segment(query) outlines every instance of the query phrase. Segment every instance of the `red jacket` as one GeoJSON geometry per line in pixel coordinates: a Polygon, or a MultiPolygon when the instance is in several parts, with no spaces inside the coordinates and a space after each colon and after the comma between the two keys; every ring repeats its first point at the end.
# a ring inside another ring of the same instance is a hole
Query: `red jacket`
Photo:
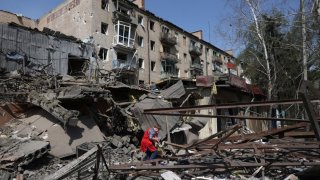
{"type": "Polygon", "coordinates": [[[141,141],[141,143],[140,150],[144,152],[146,152],[148,150],[152,152],[156,151],[157,150],[152,141],[150,140],[149,135],[150,128],[148,128],[145,132],[141,141]]]}

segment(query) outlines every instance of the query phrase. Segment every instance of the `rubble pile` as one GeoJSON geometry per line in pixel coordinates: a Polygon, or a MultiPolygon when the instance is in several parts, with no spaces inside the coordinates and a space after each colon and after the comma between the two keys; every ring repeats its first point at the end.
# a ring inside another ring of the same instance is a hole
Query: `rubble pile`
{"type": "MultiPolygon", "coordinates": [[[[171,79],[143,88],[121,82],[121,69],[117,74],[96,69],[95,49],[89,44],[56,38],[26,29],[28,37],[39,36],[32,46],[39,48],[44,46],[49,47],[34,55],[47,55],[55,51],[59,52],[59,63],[50,61],[46,64],[38,63],[33,59],[28,59],[26,55],[13,49],[7,49],[1,54],[0,87],[0,178],[5,180],[14,179],[148,179],[233,179],[268,178],[282,179],[293,175],[313,179],[318,176],[316,167],[320,165],[320,155],[319,98],[310,100],[306,93],[301,94],[302,99],[266,102],[261,93],[256,94],[239,89],[231,83],[227,84],[229,77],[225,80],[203,77],[199,83],[189,80],[171,79]],[[143,161],[145,154],[139,150],[142,135],[149,127],[160,127],[159,136],[160,141],[157,145],[159,155],[158,159],[143,161]],[[292,118],[256,116],[269,111],[264,106],[280,105],[291,106],[296,103],[302,105],[307,116],[303,119],[292,118]],[[275,122],[274,129],[266,121],[275,122]],[[226,90],[216,87],[216,83],[222,85],[226,90]],[[69,65],[61,56],[73,62],[69,65]],[[287,122],[277,127],[277,121],[287,122]],[[260,101],[251,102],[259,95],[260,101]],[[68,65],[73,66],[69,72],[68,65]],[[234,99],[241,101],[236,104],[234,99]],[[252,106],[252,113],[248,112],[252,106]],[[256,128],[251,131],[249,127],[256,128]],[[62,46],[56,46],[59,42],[62,46]],[[307,131],[311,127],[313,131],[307,131]]],[[[3,31],[17,31],[10,26],[2,25],[3,31]]]]}
{"type": "Polygon", "coordinates": [[[173,173],[182,179],[196,178],[201,176],[209,179],[222,178],[232,179],[263,178],[268,178],[283,179],[292,174],[298,174],[297,176],[303,178],[307,177],[312,179],[319,175],[313,175],[306,173],[311,166],[320,166],[320,156],[319,142],[309,141],[306,142],[301,139],[287,138],[279,138],[279,134],[301,128],[306,127],[305,123],[299,124],[274,130],[251,134],[239,135],[233,134],[241,130],[241,125],[236,125],[223,132],[220,132],[206,139],[195,142],[191,144],[182,145],[166,142],[167,145],[173,146],[175,150],[171,155],[155,161],[146,161],[138,163],[129,163],[117,165],[110,165],[109,170],[123,174],[126,173],[128,177],[133,176],[159,176],[163,173],[169,172],[173,173]],[[213,139],[218,134],[222,135],[222,138],[213,139]]]}

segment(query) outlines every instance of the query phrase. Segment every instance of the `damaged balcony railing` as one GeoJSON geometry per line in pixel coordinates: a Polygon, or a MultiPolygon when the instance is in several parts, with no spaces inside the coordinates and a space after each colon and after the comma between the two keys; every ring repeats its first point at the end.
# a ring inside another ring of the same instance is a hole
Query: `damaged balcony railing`
{"type": "Polygon", "coordinates": [[[161,52],[160,55],[162,60],[165,61],[169,61],[175,63],[179,62],[177,55],[165,52],[161,52]]]}
{"type": "Polygon", "coordinates": [[[177,37],[171,33],[168,33],[162,32],[160,36],[161,43],[162,42],[173,46],[177,44],[177,37]]]}

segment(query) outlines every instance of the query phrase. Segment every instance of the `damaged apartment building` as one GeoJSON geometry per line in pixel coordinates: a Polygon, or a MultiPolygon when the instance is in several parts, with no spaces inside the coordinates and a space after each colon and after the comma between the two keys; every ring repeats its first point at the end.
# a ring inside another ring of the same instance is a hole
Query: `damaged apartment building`
{"type": "Polygon", "coordinates": [[[92,38],[96,47],[96,52],[99,58],[99,68],[106,73],[115,72],[118,79],[127,84],[149,84],[156,83],[162,80],[171,78],[194,79],[198,76],[203,75],[221,75],[227,73],[231,73],[235,75],[239,75],[240,71],[235,65],[235,58],[230,54],[203,40],[202,31],[190,33],[175,25],[159,17],[144,9],[144,0],[136,0],[132,1],[122,0],[67,0],[39,19],[38,26],[40,30],[45,27],[82,39],[92,38]]]}
{"type": "MultiPolygon", "coordinates": [[[[251,87],[248,88],[245,80],[239,77],[241,73],[241,67],[235,64],[235,59],[230,52],[226,52],[203,40],[202,30],[190,33],[175,25],[159,17],[144,9],[144,0],[126,1],[128,0],[67,0],[36,21],[21,16],[0,11],[3,22],[12,22],[32,28],[36,28],[42,31],[49,31],[49,29],[56,33],[61,33],[81,39],[84,42],[89,42],[93,44],[92,54],[88,54],[89,61],[76,61],[79,63],[73,63],[76,56],[62,52],[60,59],[69,59],[69,61],[62,61],[69,66],[61,66],[65,69],[71,65],[77,65],[78,68],[82,67],[81,63],[91,62],[90,70],[86,72],[90,80],[97,82],[103,83],[110,79],[114,78],[128,85],[134,85],[149,86],[155,83],[160,87],[162,82],[171,81],[167,84],[171,85],[181,79],[185,82],[191,84],[196,87],[195,79],[203,77],[214,77],[206,79],[210,81],[203,87],[199,86],[197,90],[202,95],[206,97],[196,104],[208,104],[212,103],[211,86],[216,83],[222,83],[222,87],[217,87],[219,94],[214,96],[216,103],[225,103],[245,101],[250,101],[252,94],[260,96],[264,96],[262,92],[253,92],[251,87]],[[224,87],[225,82],[230,87],[224,87]]],[[[45,58],[53,59],[58,57],[57,53],[45,53],[45,58]]],[[[74,73],[70,70],[66,70],[65,74],[74,73]]],[[[219,129],[216,124],[213,124],[215,131],[219,129]]],[[[211,112],[201,112],[206,114],[211,112]]]]}

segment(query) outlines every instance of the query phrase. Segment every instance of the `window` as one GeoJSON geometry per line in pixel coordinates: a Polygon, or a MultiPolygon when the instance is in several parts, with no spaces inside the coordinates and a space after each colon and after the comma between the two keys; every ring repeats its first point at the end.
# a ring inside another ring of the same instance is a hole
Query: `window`
{"type": "Polygon", "coordinates": [[[101,7],[104,11],[105,10],[109,11],[109,4],[108,0],[101,0],[101,7]]]}
{"type": "Polygon", "coordinates": [[[143,16],[140,16],[139,14],[138,19],[138,24],[142,25],[143,27],[143,16]]]}
{"type": "Polygon", "coordinates": [[[184,62],[187,62],[187,54],[185,52],[183,56],[184,56],[184,62]]]}
{"type": "Polygon", "coordinates": [[[213,56],[218,57],[218,53],[215,51],[213,51],[213,56]]]}
{"type": "Polygon", "coordinates": [[[179,41],[179,36],[178,32],[175,32],[175,36],[178,43],[179,41]]]}
{"type": "Polygon", "coordinates": [[[206,48],[205,55],[207,58],[209,54],[209,48],[206,48]]]}
{"type": "Polygon", "coordinates": [[[150,47],[152,51],[155,51],[155,41],[151,41],[150,43],[150,47]]]}
{"type": "Polygon", "coordinates": [[[151,61],[151,71],[155,71],[155,67],[156,63],[155,61],[151,61]]]}
{"type": "Polygon", "coordinates": [[[162,26],[162,32],[165,33],[169,33],[170,32],[169,28],[168,28],[164,26],[162,26]]]}
{"type": "Polygon", "coordinates": [[[141,47],[143,47],[143,37],[142,36],[138,36],[137,41],[138,39],[138,45],[141,47]]]}
{"type": "Polygon", "coordinates": [[[117,58],[118,60],[122,60],[126,61],[127,59],[127,54],[121,53],[118,52],[117,54],[117,58]]]}
{"type": "Polygon", "coordinates": [[[144,68],[144,60],[141,58],[139,58],[139,68],[144,68]]]}
{"type": "Polygon", "coordinates": [[[186,36],[183,36],[183,45],[186,46],[186,36]]]}
{"type": "Polygon", "coordinates": [[[170,47],[163,45],[163,52],[168,53],[170,53],[170,47]]]}
{"type": "Polygon", "coordinates": [[[139,80],[139,85],[144,85],[144,81],[143,80],[139,80]]]}
{"type": "Polygon", "coordinates": [[[155,22],[154,21],[150,21],[150,30],[154,30],[154,26],[155,22]]]}
{"type": "Polygon", "coordinates": [[[108,50],[104,48],[100,48],[99,53],[98,55],[101,60],[107,60],[108,50]]]}
{"type": "Polygon", "coordinates": [[[108,24],[102,22],[101,25],[101,33],[107,35],[108,33],[108,24]]]}
{"type": "Polygon", "coordinates": [[[126,8],[122,6],[118,6],[118,12],[125,13],[123,14],[128,14],[129,16],[130,12],[129,9],[126,8]]]}
{"type": "Polygon", "coordinates": [[[135,29],[130,27],[132,26],[131,25],[120,21],[118,21],[118,23],[114,26],[116,34],[117,34],[114,38],[114,44],[120,44],[127,47],[133,47],[133,46],[135,42],[135,29]]]}

